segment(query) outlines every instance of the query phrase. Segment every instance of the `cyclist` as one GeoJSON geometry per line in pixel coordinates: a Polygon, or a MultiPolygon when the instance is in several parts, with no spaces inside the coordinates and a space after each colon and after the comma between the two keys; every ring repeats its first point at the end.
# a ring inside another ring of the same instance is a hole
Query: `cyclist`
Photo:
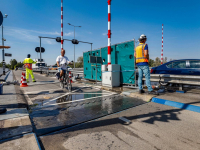
{"type": "Polygon", "coordinates": [[[56,73],[56,77],[59,79],[61,79],[61,77],[62,77],[64,73],[66,73],[67,68],[67,64],[71,64],[71,63],[68,58],[68,57],[65,56],[65,51],[63,48],[61,51],[61,55],[57,57],[56,62],[57,62],[58,70],[60,72],[56,73]]]}

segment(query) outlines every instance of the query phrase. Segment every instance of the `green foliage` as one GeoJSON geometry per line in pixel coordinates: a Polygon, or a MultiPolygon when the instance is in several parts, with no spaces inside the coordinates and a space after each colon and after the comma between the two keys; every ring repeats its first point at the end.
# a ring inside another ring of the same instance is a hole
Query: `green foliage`
{"type": "MultiPolygon", "coordinates": [[[[161,61],[159,57],[156,57],[155,61],[151,59],[150,58],[149,63],[150,67],[154,67],[159,66],[161,65],[161,61]],[[151,60],[151,64],[150,62],[151,60]]],[[[163,64],[167,62],[167,58],[166,56],[163,60],[163,64]]]]}
{"type": "MultiPolygon", "coordinates": [[[[18,68],[23,66],[23,63],[21,62],[17,62],[17,60],[15,59],[11,59],[10,62],[10,64],[5,64],[5,67],[11,69],[12,70],[16,68],[17,66],[18,68]]],[[[3,67],[3,63],[1,61],[0,66],[1,67],[3,67]]]]}
{"type": "Polygon", "coordinates": [[[16,59],[11,59],[10,62],[11,67],[9,68],[13,70],[15,65],[17,65],[17,63],[16,59]]]}
{"type": "MultiPolygon", "coordinates": [[[[77,62],[75,64],[75,68],[83,68],[83,56],[79,56],[81,57],[78,57],[77,62]]],[[[74,62],[71,64],[68,65],[72,68],[74,68],[74,62]]]]}
{"type": "Polygon", "coordinates": [[[155,60],[149,59],[149,67],[153,67],[154,61],[155,60]]]}

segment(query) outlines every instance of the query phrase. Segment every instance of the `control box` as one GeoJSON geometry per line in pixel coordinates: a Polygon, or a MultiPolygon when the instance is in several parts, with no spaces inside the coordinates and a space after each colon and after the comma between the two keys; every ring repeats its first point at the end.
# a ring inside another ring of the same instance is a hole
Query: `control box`
{"type": "Polygon", "coordinates": [[[107,65],[102,65],[102,86],[116,87],[120,86],[120,65],[116,64],[111,64],[110,66],[109,64],[107,68],[107,65]]]}

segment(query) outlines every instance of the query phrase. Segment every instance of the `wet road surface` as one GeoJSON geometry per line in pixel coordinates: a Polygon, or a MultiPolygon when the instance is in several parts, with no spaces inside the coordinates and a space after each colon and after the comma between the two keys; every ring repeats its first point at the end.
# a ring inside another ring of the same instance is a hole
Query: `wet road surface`
{"type": "Polygon", "coordinates": [[[82,94],[76,98],[82,98],[89,95],[90,99],[86,99],[81,101],[76,101],[75,96],[76,95],[76,96],[79,94],[72,95],[67,96],[72,98],[74,99],[69,101],[68,101],[66,96],[62,98],[70,103],[62,104],[61,99],[57,99],[54,103],[58,101],[59,105],[45,105],[41,107],[38,108],[37,106],[31,110],[30,111],[30,116],[33,122],[34,126],[34,131],[35,131],[37,135],[42,135],[50,133],[54,131],[60,130],[71,126],[74,125],[98,118],[117,112],[136,106],[145,103],[144,101],[138,100],[133,100],[132,98],[126,97],[116,94],[105,96],[98,97],[98,95],[102,95],[100,94],[82,94]],[[90,96],[93,95],[93,97],[90,96]]]}

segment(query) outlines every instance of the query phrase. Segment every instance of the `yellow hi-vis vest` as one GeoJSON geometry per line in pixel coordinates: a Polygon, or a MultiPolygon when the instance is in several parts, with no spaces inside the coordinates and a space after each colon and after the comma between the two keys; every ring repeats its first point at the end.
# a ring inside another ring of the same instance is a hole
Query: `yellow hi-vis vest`
{"type": "Polygon", "coordinates": [[[136,47],[135,51],[136,55],[136,63],[147,62],[148,62],[148,58],[147,57],[144,53],[144,49],[146,45],[145,43],[141,43],[136,47]]]}
{"type": "Polygon", "coordinates": [[[23,63],[26,69],[27,68],[29,69],[32,70],[32,64],[33,64],[37,63],[35,62],[30,58],[25,58],[25,61],[24,59],[23,63]]]}

